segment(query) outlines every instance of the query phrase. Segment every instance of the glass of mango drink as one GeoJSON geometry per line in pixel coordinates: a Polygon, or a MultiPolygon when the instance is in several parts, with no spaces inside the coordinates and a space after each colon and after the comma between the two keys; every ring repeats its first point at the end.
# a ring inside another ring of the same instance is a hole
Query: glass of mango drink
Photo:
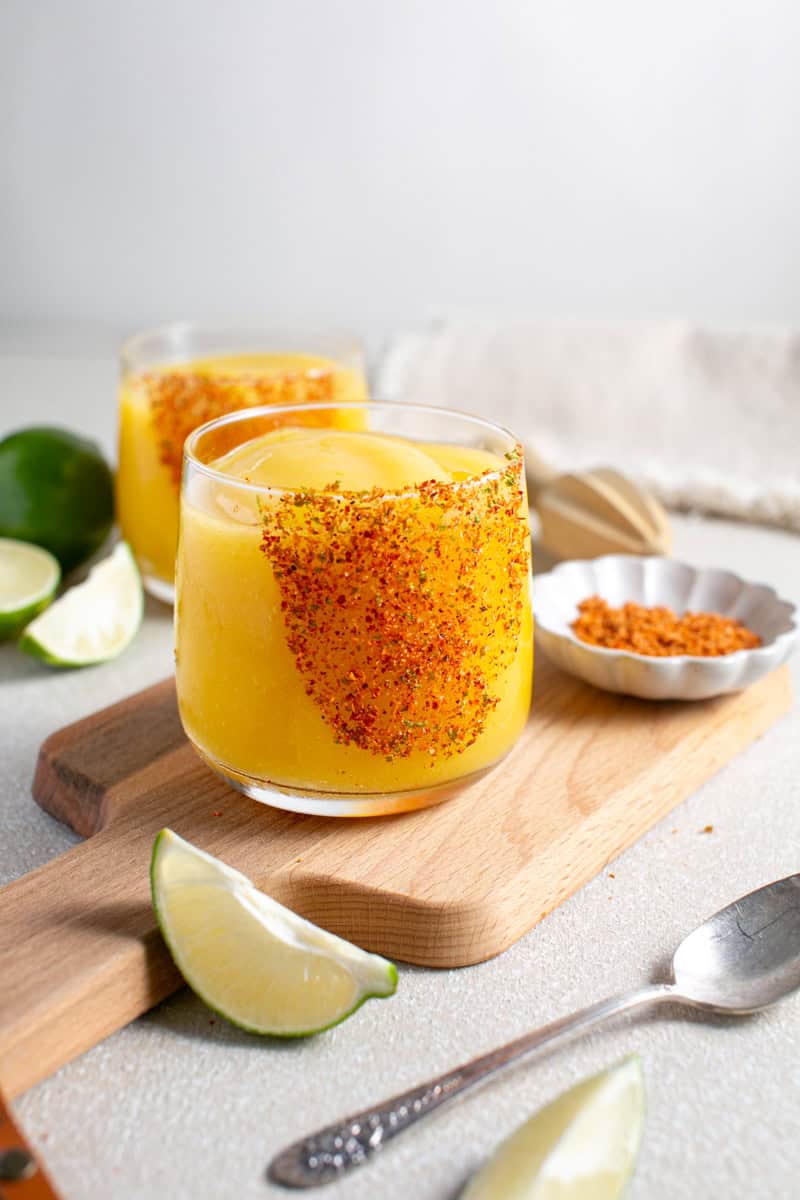
{"type": "Polygon", "coordinates": [[[232,785],[258,800],[298,812],[345,816],[372,815],[422,807],[446,798],[458,783],[495,765],[512,746],[527,720],[532,684],[533,633],[530,600],[530,540],[521,447],[512,435],[487,421],[452,411],[407,404],[358,403],[334,408],[317,404],[236,412],[199,428],[186,442],[176,586],[176,671],[180,714],[187,735],[206,762],[232,785]]]}
{"type": "MultiPolygon", "coordinates": [[[[117,476],[117,510],[123,535],[134,551],[148,591],[168,603],[173,601],[183,443],[189,432],[213,418],[248,406],[365,399],[367,395],[362,352],[354,337],[338,334],[291,334],[233,328],[225,330],[206,329],[189,323],[178,323],[132,337],[122,348],[119,408],[119,466],[117,476]]],[[[338,413],[328,410],[327,416],[336,423],[338,413]]]]}

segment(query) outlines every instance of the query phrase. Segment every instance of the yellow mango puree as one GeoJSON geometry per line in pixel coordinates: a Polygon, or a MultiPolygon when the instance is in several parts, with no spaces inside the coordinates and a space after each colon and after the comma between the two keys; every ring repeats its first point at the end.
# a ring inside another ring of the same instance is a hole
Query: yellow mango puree
{"type": "Polygon", "coordinates": [[[218,357],[158,367],[122,378],[119,405],[119,463],[116,485],[117,513],[123,536],[131,545],[143,574],[173,583],[178,530],[180,471],[183,441],[194,428],[212,418],[254,404],[311,401],[365,400],[367,388],[361,372],[324,358],[297,354],[260,353],[218,357]]]}
{"type": "Polygon", "coordinates": [[[444,783],[492,765],[510,749],[526,722],[532,685],[533,632],[529,593],[529,541],[521,457],[351,430],[282,428],[245,443],[209,465],[227,479],[197,473],[187,479],[182,505],[177,581],[177,683],[181,716],[187,733],[203,754],[228,775],[300,790],[361,794],[411,791],[444,783]]]}

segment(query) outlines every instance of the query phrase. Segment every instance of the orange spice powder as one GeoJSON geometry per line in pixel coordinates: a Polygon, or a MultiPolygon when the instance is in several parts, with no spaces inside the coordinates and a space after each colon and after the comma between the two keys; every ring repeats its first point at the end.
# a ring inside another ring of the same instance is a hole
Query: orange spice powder
{"type": "Polygon", "coordinates": [[[579,616],[570,626],[579,639],[593,645],[659,657],[682,655],[709,657],[725,655],[740,650],[761,646],[761,639],[738,620],[715,613],[686,611],[681,617],[668,607],[645,607],[632,602],[614,609],[603,599],[596,595],[583,600],[578,606],[579,616]]]}

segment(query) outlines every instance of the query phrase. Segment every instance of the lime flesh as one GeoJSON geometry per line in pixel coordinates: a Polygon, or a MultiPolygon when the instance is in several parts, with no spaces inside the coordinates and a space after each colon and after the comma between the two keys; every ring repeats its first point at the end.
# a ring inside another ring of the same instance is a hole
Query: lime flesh
{"type": "Polygon", "coordinates": [[[367,998],[390,996],[396,989],[397,973],[393,964],[315,926],[255,888],[247,878],[165,828],[155,840],[151,864],[152,898],[160,929],[175,962],[188,984],[209,1006],[237,1026],[254,1033],[288,1037],[306,1036],[334,1025],[355,1011],[367,998]]]}
{"type": "Polygon", "coordinates": [[[532,1117],[504,1142],[463,1191],[461,1200],[619,1200],[634,1167],[643,1131],[645,1108],[643,1074],[639,1057],[635,1055],[567,1091],[532,1117]]]}
{"type": "Polygon", "coordinates": [[[26,627],[20,640],[20,648],[46,664],[58,667],[83,667],[107,661],[116,657],[130,644],[140,625],[143,613],[143,590],[140,576],[131,552],[126,543],[119,543],[110,556],[94,566],[85,582],[71,588],[26,627]]]}
{"type": "Polygon", "coordinates": [[[13,637],[35,616],[50,604],[60,581],[61,573],[59,564],[53,555],[38,546],[12,539],[0,538],[0,640],[13,637]]]}

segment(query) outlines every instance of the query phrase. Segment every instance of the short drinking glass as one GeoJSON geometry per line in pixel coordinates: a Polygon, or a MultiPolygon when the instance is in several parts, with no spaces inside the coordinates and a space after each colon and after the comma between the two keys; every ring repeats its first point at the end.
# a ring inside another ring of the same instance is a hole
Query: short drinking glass
{"type": "Polygon", "coordinates": [[[370,815],[420,807],[443,800],[459,782],[491,767],[510,749],[526,722],[532,685],[532,622],[529,585],[530,545],[521,447],[512,435],[487,421],[451,411],[406,404],[358,403],[337,406],[338,428],[330,405],[316,404],[235,412],[200,427],[186,442],[176,587],[177,688],[183,727],[203,758],[230,783],[259,800],[296,811],[332,815],[370,815]]]}
{"type": "MultiPolygon", "coordinates": [[[[137,558],[148,591],[165,601],[172,602],[178,526],[179,492],[184,440],[195,428],[217,416],[249,406],[366,399],[366,386],[360,345],[350,335],[327,333],[284,333],[256,328],[213,329],[179,322],[132,338],[122,347],[119,422],[119,466],[117,478],[117,507],[122,532],[137,558]]],[[[335,408],[328,415],[337,420],[335,408]]]]}

